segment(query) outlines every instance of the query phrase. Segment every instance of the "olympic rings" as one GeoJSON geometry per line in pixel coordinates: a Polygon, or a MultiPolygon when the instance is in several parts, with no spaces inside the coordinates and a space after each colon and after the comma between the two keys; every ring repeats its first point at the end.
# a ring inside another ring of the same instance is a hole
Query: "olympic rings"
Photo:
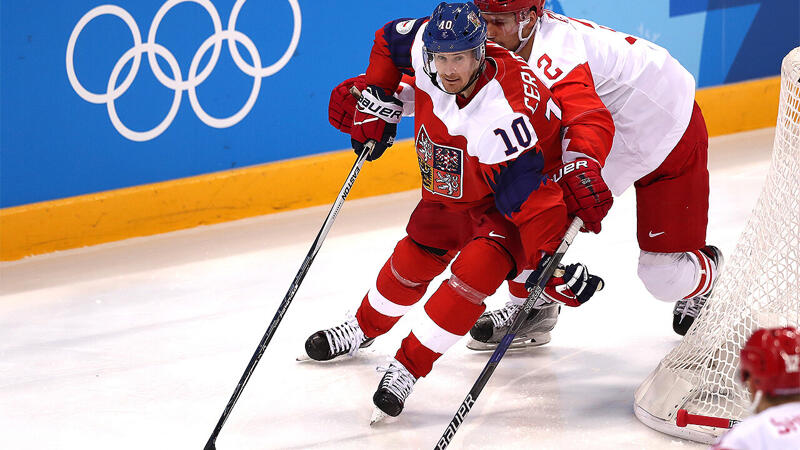
{"type": "Polygon", "coordinates": [[[260,54],[251,39],[235,29],[237,18],[246,0],[236,0],[228,21],[228,28],[223,31],[221,18],[211,0],[167,0],[156,13],[148,31],[147,42],[143,43],[139,28],[132,16],[124,9],[115,5],[101,5],[90,10],[78,21],[68,40],[66,55],[66,70],[70,84],[79,96],[90,103],[106,104],[110,120],[117,131],[123,136],[134,141],[148,141],[158,136],[168,128],[177,114],[184,90],[188,92],[190,104],[197,117],[206,125],[217,128],[230,127],[241,121],[251,110],[259,94],[262,78],[275,74],[287,64],[297,47],[301,31],[301,12],[298,0],[288,0],[293,12],[293,32],[287,49],[276,62],[266,67],[262,67],[260,54]],[[121,56],[111,72],[105,93],[91,92],[78,81],[74,66],[74,51],[77,39],[84,28],[91,20],[104,15],[110,15],[120,18],[130,29],[134,45],[121,56]],[[123,124],[116,111],[114,102],[127,91],[138,73],[142,55],[146,53],[151,68],[157,79],[164,86],[175,91],[172,104],[165,118],[153,129],[146,131],[133,131],[123,124]],[[177,60],[170,51],[156,42],[157,31],[163,17],[175,6],[186,1],[196,3],[206,10],[212,21],[215,32],[203,42],[194,55],[187,78],[183,79],[177,60]],[[205,81],[216,66],[224,39],[228,41],[228,48],[238,69],[254,78],[252,89],[249,97],[241,109],[229,117],[220,119],[211,116],[202,108],[197,97],[196,88],[205,81]],[[131,70],[120,85],[115,86],[123,67],[132,59],[131,70]],[[168,64],[172,73],[171,78],[163,72],[157,61],[156,55],[161,56],[168,64]],[[248,64],[239,53],[236,42],[240,42],[249,53],[252,65],[248,64]],[[201,59],[213,45],[212,53],[206,66],[198,72],[201,59]]]}
{"type": "MultiPolygon", "coordinates": [[[[207,114],[201,107],[197,98],[195,86],[192,86],[189,90],[189,99],[194,111],[203,122],[210,126],[217,128],[224,128],[229,127],[237,123],[249,113],[257,98],[260,88],[261,80],[261,76],[255,76],[253,85],[250,96],[241,110],[229,118],[223,119],[217,119],[207,114]]],[[[189,74],[189,78],[194,78],[200,61],[207,50],[213,44],[216,50],[223,39],[228,39],[229,42],[238,41],[242,43],[251,55],[253,62],[256,66],[260,66],[261,63],[259,54],[255,46],[249,38],[242,33],[232,29],[229,29],[209,37],[201,46],[195,55],[191,63],[189,74]]]]}

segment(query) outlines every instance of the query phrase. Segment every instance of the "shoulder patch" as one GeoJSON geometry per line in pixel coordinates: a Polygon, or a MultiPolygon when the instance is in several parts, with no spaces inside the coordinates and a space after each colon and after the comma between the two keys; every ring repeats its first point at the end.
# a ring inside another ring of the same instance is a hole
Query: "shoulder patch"
{"type": "Polygon", "coordinates": [[[396,27],[396,31],[400,34],[404,35],[409,33],[412,29],[416,20],[417,19],[412,19],[414,20],[408,20],[401,22],[397,23],[396,27]]]}

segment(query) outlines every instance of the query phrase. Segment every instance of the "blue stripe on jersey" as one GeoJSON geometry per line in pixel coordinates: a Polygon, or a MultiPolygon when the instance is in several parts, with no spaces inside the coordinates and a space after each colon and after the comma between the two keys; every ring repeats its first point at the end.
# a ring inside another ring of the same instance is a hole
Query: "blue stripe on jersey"
{"type": "Polygon", "coordinates": [[[427,18],[415,19],[404,18],[392,21],[386,24],[383,29],[383,36],[386,42],[392,60],[398,69],[402,72],[408,75],[414,75],[411,60],[411,49],[413,45],[415,37],[419,29],[427,20],[427,18]]]}
{"type": "Polygon", "coordinates": [[[498,170],[493,169],[492,177],[487,180],[494,191],[496,205],[499,211],[510,219],[512,214],[520,211],[522,205],[530,196],[536,190],[547,181],[547,177],[543,174],[544,160],[543,154],[535,149],[532,149],[523,153],[514,160],[497,165],[498,170]]]}

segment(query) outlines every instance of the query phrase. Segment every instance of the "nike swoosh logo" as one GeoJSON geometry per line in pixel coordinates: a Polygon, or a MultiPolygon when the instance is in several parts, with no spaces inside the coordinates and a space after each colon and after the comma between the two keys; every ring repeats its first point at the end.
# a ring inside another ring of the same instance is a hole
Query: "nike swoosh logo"
{"type": "Polygon", "coordinates": [[[653,233],[651,230],[649,233],[648,233],[650,238],[656,237],[661,235],[666,233],[664,232],[653,233]]]}
{"type": "Polygon", "coordinates": [[[493,231],[490,231],[489,236],[490,237],[496,237],[504,239],[507,237],[498,234],[493,231]]]}

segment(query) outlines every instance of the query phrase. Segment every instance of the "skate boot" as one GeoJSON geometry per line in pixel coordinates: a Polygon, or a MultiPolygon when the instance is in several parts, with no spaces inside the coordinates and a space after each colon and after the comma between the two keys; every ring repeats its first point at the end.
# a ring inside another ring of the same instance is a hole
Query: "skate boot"
{"type": "MultiPolygon", "coordinates": [[[[713,291],[713,285],[711,290],[705,294],[687,299],[683,299],[676,302],[673,312],[673,330],[678,334],[684,337],[713,291]]],[[[709,257],[715,265],[717,271],[719,271],[724,263],[724,259],[720,250],[714,246],[707,246],[700,250],[709,257]]],[[[716,279],[712,282],[716,283],[716,279]]]]}
{"type": "Polygon", "coordinates": [[[327,361],[345,354],[352,355],[360,348],[365,348],[372,344],[375,338],[366,338],[357,321],[354,316],[349,316],[343,324],[324,330],[319,331],[311,335],[305,342],[305,349],[309,358],[318,361],[327,361]]]}
{"type": "MultiPolygon", "coordinates": [[[[470,331],[471,340],[466,344],[469,349],[476,350],[494,350],[498,345],[501,339],[508,333],[516,313],[522,306],[508,302],[505,307],[482,314],[470,331]]],[[[509,348],[517,348],[541,346],[551,341],[550,331],[555,327],[560,309],[560,304],[549,303],[533,310],[523,324],[509,348]]]]}
{"type": "Polygon", "coordinates": [[[383,419],[387,416],[397,417],[402,411],[405,401],[412,390],[413,386],[417,380],[401,363],[396,360],[392,359],[388,366],[380,367],[376,370],[386,372],[381,380],[378,388],[373,397],[373,402],[376,407],[372,415],[371,425],[383,419]]]}

